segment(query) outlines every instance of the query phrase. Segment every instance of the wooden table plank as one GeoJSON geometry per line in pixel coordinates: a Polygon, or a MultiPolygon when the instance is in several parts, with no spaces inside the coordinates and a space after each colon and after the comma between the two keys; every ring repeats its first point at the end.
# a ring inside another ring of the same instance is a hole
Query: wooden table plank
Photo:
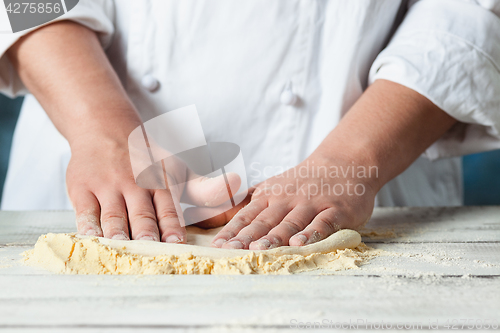
{"type": "Polygon", "coordinates": [[[73,211],[0,211],[0,246],[13,245],[34,245],[40,235],[52,232],[55,233],[65,233],[76,232],[75,217],[73,211]]]}
{"type": "MultiPolygon", "coordinates": [[[[321,321],[325,319],[335,321],[363,320],[394,323],[401,322],[420,322],[426,326],[429,321],[468,318],[481,319],[498,318],[500,299],[491,292],[500,290],[500,280],[483,278],[432,277],[412,278],[345,276],[242,276],[235,277],[199,276],[101,277],[57,275],[53,276],[25,276],[22,288],[8,288],[0,294],[0,327],[28,322],[32,325],[121,325],[196,326],[227,325],[242,326],[249,325],[286,327],[293,318],[299,321],[321,321]]],[[[19,283],[19,276],[0,276],[0,285],[8,286],[19,283]]]]}
{"type": "Polygon", "coordinates": [[[371,219],[365,228],[379,234],[379,236],[364,237],[364,241],[368,243],[375,242],[415,243],[428,242],[500,242],[500,206],[464,207],[404,207],[376,208],[371,219]]]}

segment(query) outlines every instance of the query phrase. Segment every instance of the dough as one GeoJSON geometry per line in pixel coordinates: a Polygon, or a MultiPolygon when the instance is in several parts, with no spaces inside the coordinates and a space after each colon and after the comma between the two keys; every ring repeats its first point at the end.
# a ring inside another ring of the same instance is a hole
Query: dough
{"type": "Polygon", "coordinates": [[[235,250],[228,250],[209,247],[211,241],[220,228],[207,230],[191,226],[188,229],[188,244],[170,244],[146,241],[119,241],[98,237],[90,237],[73,234],[48,234],[40,236],[34,249],[23,253],[26,264],[39,266],[56,273],[79,274],[289,274],[321,268],[332,270],[340,270],[354,268],[362,261],[375,255],[367,246],[362,243],[360,235],[353,230],[342,230],[322,241],[302,247],[291,247],[287,246],[265,251],[235,250]]]}

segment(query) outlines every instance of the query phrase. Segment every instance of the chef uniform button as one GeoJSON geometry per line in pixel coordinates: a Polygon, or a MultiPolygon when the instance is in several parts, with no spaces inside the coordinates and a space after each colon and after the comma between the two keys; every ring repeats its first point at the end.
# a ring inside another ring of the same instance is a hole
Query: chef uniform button
{"type": "Polygon", "coordinates": [[[283,91],[280,96],[280,100],[281,104],[290,106],[294,105],[297,101],[297,96],[289,89],[287,89],[283,91]]]}
{"type": "Polygon", "coordinates": [[[159,81],[154,77],[151,75],[144,75],[141,81],[143,87],[148,90],[148,91],[153,92],[158,89],[159,85],[159,81]]]}

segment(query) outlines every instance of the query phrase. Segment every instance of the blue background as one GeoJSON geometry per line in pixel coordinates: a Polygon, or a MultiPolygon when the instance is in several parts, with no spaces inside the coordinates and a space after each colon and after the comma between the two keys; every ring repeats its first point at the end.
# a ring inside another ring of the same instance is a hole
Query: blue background
{"type": "MultiPolygon", "coordinates": [[[[484,153],[471,155],[463,157],[464,181],[464,197],[466,205],[500,205],[500,151],[495,151],[484,153]]],[[[6,173],[12,140],[12,136],[17,120],[20,108],[22,104],[22,98],[10,99],[0,94],[0,202],[1,200],[1,190],[3,186],[6,173]]]]}

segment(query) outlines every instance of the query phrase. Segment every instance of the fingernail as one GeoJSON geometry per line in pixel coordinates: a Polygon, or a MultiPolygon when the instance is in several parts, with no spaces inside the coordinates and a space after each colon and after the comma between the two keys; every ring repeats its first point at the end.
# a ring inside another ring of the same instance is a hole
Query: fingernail
{"type": "Polygon", "coordinates": [[[177,236],[175,235],[171,235],[167,237],[165,241],[167,243],[181,243],[181,239],[177,236]]]}
{"type": "Polygon", "coordinates": [[[113,238],[110,239],[117,240],[129,240],[129,236],[128,238],[125,234],[117,234],[111,237],[113,238]]]}
{"type": "Polygon", "coordinates": [[[266,250],[270,248],[271,246],[271,242],[267,239],[262,239],[255,242],[254,243],[256,246],[258,250],[266,250]]]}
{"type": "Polygon", "coordinates": [[[298,240],[303,244],[301,245],[305,245],[308,240],[308,239],[305,235],[301,234],[302,235],[297,235],[296,238],[298,240]]]}
{"type": "Polygon", "coordinates": [[[99,234],[96,230],[92,229],[88,230],[85,234],[87,236],[99,236],[99,234]]]}
{"type": "Polygon", "coordinates": [[[156,239],[152,236],[143,236],[139,238],[136,240],[151,241],[156,241],[156,239]]]}
{"type": "Polygon", "coordinates": [[[221,238],[218,239],[213,242],[213,245],[216,247],[220,247],[227,241],[221,238]]]}
{"type": "Polygon", "coordinates": [[[234,240],[235,241],[231,241],[224,244],[227,247],[225,248],[238,249],[243,249],[243,245],[240,241],[234,240]]]}

